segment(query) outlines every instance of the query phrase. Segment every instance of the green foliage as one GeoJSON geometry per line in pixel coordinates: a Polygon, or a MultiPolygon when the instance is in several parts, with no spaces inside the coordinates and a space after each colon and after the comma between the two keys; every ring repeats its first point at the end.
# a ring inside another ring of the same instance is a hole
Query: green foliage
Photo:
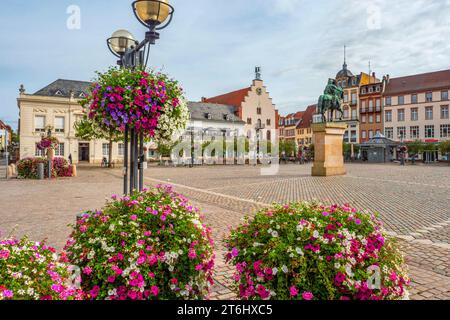
{"type": "Polygon", "coordinates": [[[446,154],[450,153],[450,140],[446,140],[448,141],[441,142],[439,145],[439,149],[441,153],[442,154],[446,154]]]}
{"type": "Polygon", "coordinates": [[[297,154],[297,142],[296,144],[295,140],[281,140],[279,144],[279,148],[280,156],[284,151],[285,156],[289,157],[294,156],[297,154]]]}
{"type": "Polygon", "coordinates": [[[419,140],[416,140],[416,141],[408,143],[406,145],[408,149],[408,152],[410,156],[415,156],[419,154],[424,151],[425,146],[423,142],[419,140]]]}

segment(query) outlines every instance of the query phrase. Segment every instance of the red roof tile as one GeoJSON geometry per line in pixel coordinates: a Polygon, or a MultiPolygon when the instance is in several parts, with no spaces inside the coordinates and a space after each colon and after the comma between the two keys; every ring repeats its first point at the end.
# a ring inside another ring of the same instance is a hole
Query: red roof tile
{"type": "Polygon", "coordinates": [[[441,89],[450,88],[450,70],[444,70],[442,71],[434,72],[390,79],[389,83],[388,83],[386,88],[385,95],[390,95],[413,92],[421,92],[431,90],[437,90],[441,89]]]}
{"type": "Polygon", "coordinates": [[[237,107],[240,107],[245,98],[248,94],[248,93],[251,89],[251,87],[247,87],[249,88],[246,88],[235,91],[218,96],[210,98],[205,99],[204,102],[210,103],[214,103],[230,105],[237,107]]]}
{"type": "Polygon", "coordinates": [[[313,117],[316,113],[317,107],[316,103],[315,105],[311,105],[307,107],[306,111],[303,112],[303,115],[302,120],[297,127],[298,128],[310,128],[312,123],[313,123],[313,117]]]}

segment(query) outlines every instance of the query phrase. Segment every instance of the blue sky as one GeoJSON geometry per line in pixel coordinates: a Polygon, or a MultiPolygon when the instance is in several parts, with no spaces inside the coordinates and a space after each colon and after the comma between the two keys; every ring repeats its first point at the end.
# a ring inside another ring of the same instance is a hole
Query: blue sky
{"type": "MultiPolygon", "coordinates": [[[[450,36],[450,0],[375,0],[369,1],[341,0],[172,0],[171,4],[176,8],[174,21],[161,35],[161,40],[153,47],[149,64],[168,73],[182,82],[189,99],[197,100],[248,86],[254,77],[254,66],[261,66],[264,80],[281,115],[305,109],[308,104],[315,103],[326,83],[327,78],[334,76],[342,66],[344,43],[348,48],[347,64],[352,72],[368,71],[369,59],[377,75],[389,74],[393,77],[450,68],[450,36]]],[[[0,15],[1,40],[0,61],[0,118],[16,128],[18,116],[17,99],[19,85],[23,83],[28,93],[33,93],[58,78],[78,80],[91,80],[96,70],[102,71],[115,63],[115,59],[105,47],[105,39],[118,29],[127,28],[140,40],[146,31],[135,19],[131,10],[131,1],[87,0],[3,0],[0,15]],[[81,29],[69,30],[66,23],[69,16],[66,9],[71,5],[77,5],[81,10],[81,29]]]]}

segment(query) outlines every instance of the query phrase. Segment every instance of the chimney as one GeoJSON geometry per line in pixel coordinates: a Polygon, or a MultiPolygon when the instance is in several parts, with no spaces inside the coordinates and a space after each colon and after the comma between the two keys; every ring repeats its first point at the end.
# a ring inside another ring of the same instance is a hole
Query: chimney
{"type": "Polygon", "coordinates": [[[373,71],[372,75],[375,80],[376,78],[376,73],[374,72],[373,71]]]}
{"type": "Polygon", "coordinates": [[[202,97],[201,100],[201,102],[205,103],[207,99],[206,97],[202,97]]]}

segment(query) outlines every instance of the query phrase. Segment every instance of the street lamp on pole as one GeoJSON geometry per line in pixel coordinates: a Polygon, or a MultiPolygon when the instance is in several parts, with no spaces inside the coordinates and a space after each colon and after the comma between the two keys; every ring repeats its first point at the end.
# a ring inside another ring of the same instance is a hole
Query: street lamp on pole
{"type": "MultiPolygon", "coordinates": [[[[169,4],[169,0],[138,0],[132,2],[132,9],[138,21],[145,26],[148,30],[145,34],[145,38],[142,42],[137,41],[131,33],[126,30],[117,30],[111,37],[107,39],[107,44],[110,51],[119,59],[118,63],[121,67],[133,69],[140,68],[146,68],[148,61],[150,50],[150,46],[155,43],[160,37],[158,31],[164,29],[171,23],[174,11],[174,8],[169,4]]],[[[144,134],[129,128],[126,124],[124,135],[125,154],[124,157],[124,194],[132,193],[136,189],[143,190],[143,163],[145,159],[144,148],[144,134]],[[128,141],[130,141],[130,150],[128,150],[128,141]]]]}

